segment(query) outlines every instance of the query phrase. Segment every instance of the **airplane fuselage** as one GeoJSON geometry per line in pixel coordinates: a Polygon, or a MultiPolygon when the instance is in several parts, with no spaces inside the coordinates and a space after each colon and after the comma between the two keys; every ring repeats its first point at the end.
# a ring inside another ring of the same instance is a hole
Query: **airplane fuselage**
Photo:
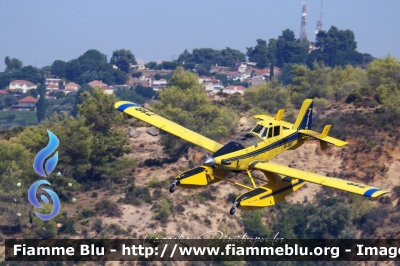
{"type": "Polygon", "coordinates": [[[240,171],[248,170],[252,162],[257,161],[269,161],[286,150],[295,149],[302,145],[309,138],[303,135],[296,130],[287,129],[280,131],[283,133],[278,136],[264,139],[264,140],[240,150],[225,154],[220,156],[214,157],[215,162],[213,166],[215,167],[229,170],[240,171]]]}

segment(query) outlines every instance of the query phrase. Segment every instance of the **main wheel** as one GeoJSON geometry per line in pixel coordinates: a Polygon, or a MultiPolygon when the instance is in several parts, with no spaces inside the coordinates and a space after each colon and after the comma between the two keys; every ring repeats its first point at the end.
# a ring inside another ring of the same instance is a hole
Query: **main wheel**
{"type": "Polygon", "coordinates": [[[169,190],[171,194],[172,193],[176,190],[176,183],[174,183],[176,182],[172,183],[172,185],[171,185],[169,190]]]}
{"type": "Polygon", "coordinates": [[[238,202],[234,202],[230,210],[230,214],[233,215],[234,215],[238,206],[238,202]]]}

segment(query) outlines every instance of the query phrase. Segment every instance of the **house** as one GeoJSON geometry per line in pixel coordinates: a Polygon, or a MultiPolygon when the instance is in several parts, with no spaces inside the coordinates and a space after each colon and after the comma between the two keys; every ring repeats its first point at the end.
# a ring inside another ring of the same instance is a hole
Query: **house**
{"type": "Polygon", "coordinates": [[[111,86],[104,86],[100,88],[104,89],[103,90],[105,94],[114,94],[115,88],[111,86]]]}
{"type": "MultiPolygon", "coordinates": [[[[270,75],[270,68],[263,68],[265,69],[255,71],[253,74],[253,77],[269,77],[270,75]]],[[[274,70],[274,76],[279,76],[281,73],[281,69],[277,67],[274,67],[273,72],[274,70]]]]}
{"type": "Polygon", "coordinates": [[[141,64],[133,65],[131,63],[130,68],[131,68],[135,70],[145,70],[146,68],[144,64],[141,64]]]}
{"type": "Polygon", "coordinates": [[[73,89],[71,88],[67,88],[61,91],[64,92],[65,95],[70,94],[68,93],[77,92],[73,89]]]}
{"type": "Polygon", "coordinates": [[[100,87],[100,88],[108,86],[108,85],[102,82],[102,81],[95,80],[87,84],[90,86],[94,88],[95,87],[100,87]]]}
{"type": "Polygon", "coordinates": [[[226,74],[228,79],[234,80],[238,80],[242,82],[243,80],[242,73],[236,72],[229,72],[226,74]]]}
{"type": "Polygon", "coordinates": [[[223,90],[224,93],[233,94],[237,92],[241,94],[243,94],[246,89],[244,86],[238,85],[232,85],[225,87],[223,90]]]}
{"type": "Polygon", "coordinates": [[[36,89],[37,87],[38,86],[29,81],[25,80],[15,80],[10,82],[9,89],[12,91],[18,91],[24,93],[32,89],[36,89]]]}
{"type": "Polygon", "coordinates": [[[250,86],[258,86],[266,83],[266,80],[260,77],[253,77],[249,80],[250,86]]]}
{"type": "Polygon", "coordinates": [[[58,84],[49,84],[47,85],[46,86],[46,92],[51,92],[60,90],[59,89],[58,84]]]}
{"type": "Polygon", "coordinates": [[[46,78],[45,80],[45,84],[47,88],[47,85],[57,85],[57,87],[58,87],[61,80],[62,79],[56,78],[46,78]]]}
{"type": "Polygon", "coordinates": [[[122,84],[124,85],[114,85],[114,88],[117,89],[130,89],[131,87],[131,86],[127,84],[122,84]]]}
{"type": "Polygon", "coordinates": [[[222,90],[223,88],[223,86],[220,80],[216,79],[210,79],[204,82],[205,86],[205,90],[208,92],[218,92],[222,90]]]}
{"type": "Polygon", "coordinates": [[[9,93],[8,92],[4,90],[0,90],[0,95],[8,95],[9,93]]]}
{"type": "Polygon", "coordinates": [[[80,86],[80,85],[73,82],[69,82],[69,83],[65,85],[65,89],[70,89],[70,91],[75,91],[75,92],[79,90],[80,86]]]}
{"type": "Polygon", "coordinates": [[[146,77],[147,76],[142,76],[139,78],[133,78],[133,82],[132,83],[134,87],[139,85],[147,87],[150,86],[152,86],[152,82],[153,82],[152,78],[146,77]],[[142,85],[145,84],[147,85],[142,85]]]}
{"type": "Polygon", "coordinates": [[[202,75],[203,76],[200,76],[198,80],[200,84],[202,84],[211,79],[210,77],[202,75]]]}
{"type": "Polygon", "coordinates": [[[253,77],[256,77],[265,79],[265,77],[269,77],[270,73],[270,69],[268,68],[264,68],[266,69],[257,70],[253,73],[253,77]]]}
{"type": "Polygon", "coordinates": [[[19,100],[12,105],[11,108],[12,109],[20,111],[36,111],[36,104],[37,100],[31,96],[29,96],[19,100]]]}
{"type": "Polygon", "coordinates": [[[152,83],[152,87],[154,91],[162,90],[163,89],[167,87],[167,80],[165,79],[162,79],[158,80],[154,80],[152,83]]]}
{"type": "Polygon", "coordinates": [[[240,74],[241,73],[245,72],[247,68],[247,64],[245,63],[241,63],[237,70],[240,74]]]}

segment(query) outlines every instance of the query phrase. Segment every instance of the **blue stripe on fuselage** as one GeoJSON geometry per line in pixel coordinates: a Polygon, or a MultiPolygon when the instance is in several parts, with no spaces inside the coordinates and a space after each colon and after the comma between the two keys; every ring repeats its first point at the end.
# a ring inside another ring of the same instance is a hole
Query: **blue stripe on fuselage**
{"type": "Polygon", "coordinates": [[[295,133],[276,142],[270,145],[263,148],[244,155],[226,159],[227,160],[231,160],[233,161],[247,158],[255,156],[261,153],[263,153],[280,146],[292,141],[293,141],[299,138],[300,134],[301,133],[296,132],[295,133]]]}

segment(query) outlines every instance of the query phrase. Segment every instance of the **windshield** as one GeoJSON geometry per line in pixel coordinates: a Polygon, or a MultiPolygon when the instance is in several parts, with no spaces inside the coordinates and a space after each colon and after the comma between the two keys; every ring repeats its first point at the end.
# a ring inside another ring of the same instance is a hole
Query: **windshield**
{"type": "Polygon", "coordinates": [[[253,133],[260,134],[260,133],[263,128],[263,126],[259,124],[255,126],[252,131],[253,133]]]}
{"type": "Polygon", "coordinates": [[[245,148],[244,147],[244,146],[239,143],[235,142],[229,142],[217,151],[211,156],[214,158],[220,156],[237,151],[245,148]]]}

